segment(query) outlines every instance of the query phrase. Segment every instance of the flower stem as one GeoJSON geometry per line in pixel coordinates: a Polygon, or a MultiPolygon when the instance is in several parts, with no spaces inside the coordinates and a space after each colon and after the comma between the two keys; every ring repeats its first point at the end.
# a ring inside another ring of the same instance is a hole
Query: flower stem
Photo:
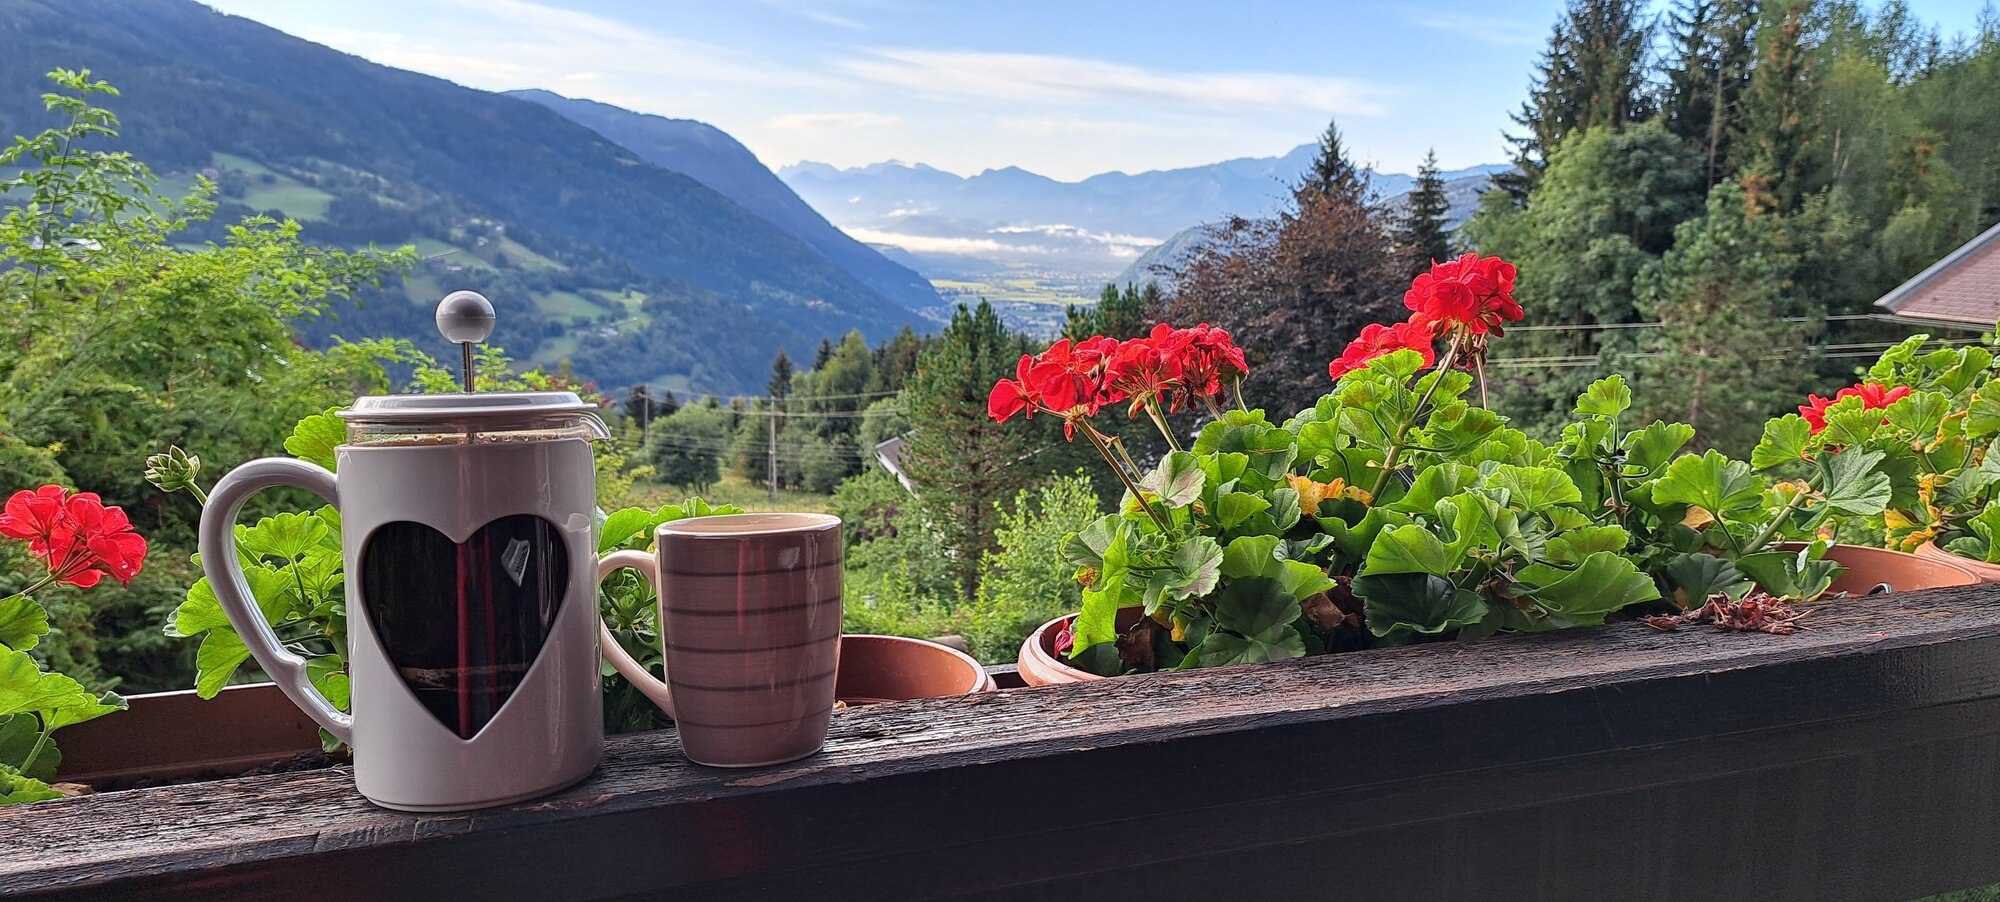
{"type": "Polygon", "coordinates": [[[1144,403],[1145,409],[1155,426],[1165,439],[1170,450],[1175,451],[1182,450],[1166,420],[1159,409],[1156,398],[1147,398],[1144,403]]]}
{"type": "MultiPolygon", "coordinates": [[[[1817,485],[1821,474],[1816,472],[1806,481],[1807,489],[1798,493],[1792,497],[1773,519],[1751,542],[1748,551],[1739,551],[1739,554],[1760,552],[1774,536],[1788,517],[1817,485]]],[[[1723,525],[1726,535],[1728,529],[1723,525]]]]}
{"type": "Polygon", "coordinates": [[[1490,409],[1487,381],[1484,371],[1484,353],[1473,355],[1473,362],[1480,393],[1480,406],[1485,409],[1490,409]]]}
{"type": "Polygon", "coordinates": [[[1139,502],[1148,515],[1166,532],[1173,531],[1170,522],[1154,508],[1134,481],[1113,457],[1105,438],[1086,422],[1079,423],[1090,441],[1128,490],[1139,502]]]}
{"type": "Polygon", "coordinates": [[[36,741],[29,751],[18,769],[23,774],[27,773],[34,764],[47,743],[52,730],[46,729],[46,722],[43,722],[45,729],[38,734],[36,741]]]}
{"type": "Polygon", "coordinates": [[[1413,427],[1424,407],[1430,402],[1443,378],[1448,374],[1460,348],[1460,336],[1454,336],[1445,355],[1434,369],[1432,381],[1413,407],[1409,418],[1398,426],[1382,465],[1382,470],[1370,492],[1370,498],[1380,498],[1388,480],[1406,446],[1405,441],[1409,429],[1413,427]]]}
{"type": "Polygon", "coordinates": [[[1241,377],[1231,381],[1231,391],[1238,409],[1246,413],[1250,410],[1245,403],[1241,391],[1241,377]]]}

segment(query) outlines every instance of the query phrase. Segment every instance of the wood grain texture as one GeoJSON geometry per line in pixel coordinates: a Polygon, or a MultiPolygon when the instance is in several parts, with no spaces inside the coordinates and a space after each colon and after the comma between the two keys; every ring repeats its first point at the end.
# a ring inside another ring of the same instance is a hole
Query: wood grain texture
{"type": "Polygon", "coordinates": [[[597,898],[645,894],[705,899],[872,898],[1512,898],[1901,899],[2000,880],[2000,588],[1979,587],[1825,604],[1794,637],[1728,634],[1702,627],[1664,634],[1636,624],[871,706],[837,715],[825,753],[788,766],[727,772],[687,764],[671,730],[611,739],[600,772],[573,790],[528,804],[455,815],[408,815],[369,807],[341,769],[140,790],[0,810],[0,896],[261,898],[283,885],[356,898],[597,898]]]}

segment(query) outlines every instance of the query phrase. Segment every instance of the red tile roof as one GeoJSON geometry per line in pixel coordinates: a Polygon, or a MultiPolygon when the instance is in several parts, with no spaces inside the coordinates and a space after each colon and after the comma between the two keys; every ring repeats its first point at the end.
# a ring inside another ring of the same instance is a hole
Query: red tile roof
{"type": "Polygon", "coordinates": [[[1980,329],[1992,329],[2000,318],[2000,225],[1996,225],[1903,284],[1876,302],[1896,317],[1980,329]]]}

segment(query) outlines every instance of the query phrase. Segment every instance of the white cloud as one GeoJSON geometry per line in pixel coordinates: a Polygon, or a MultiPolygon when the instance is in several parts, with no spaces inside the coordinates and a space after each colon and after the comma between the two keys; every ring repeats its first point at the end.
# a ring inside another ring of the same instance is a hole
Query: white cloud
{"type": "Polygon", "coordinates": [[[888,245],[919,253],[936,253],[975,256],[995,254],[1030,254],[1043,255],[1055,253],[1052,249],[1037,245],[1014,245],[990,239],[912,235],[869,228],[847,228],[846,232],[852,237],[865,243],[888,245]]]}
{"type": "Polygon", "coordinates": [[[1156,124],[1119,120],[1084,117],[999,117],[994,121],[1001,129],[1009,132],[1037,137],[1102,137],[1133,139],[1154,135],[1172,134],[1175,130],[1156,124]]]}
{"type": "Polygon", "coordinates": [[[897,124],[902,121],[899,116],[864,112],[844,113],[813,113],[784,115],[772,119],[769,124],[773,128],[792,130],[811,130],[832,128],[849,129],[884,127],[897,124]]]}
{"type": "Polygon", "coordinates": [[[1003,226],[988,230],[995,234],[1041,234],[1050,236],[1080,239],[1117,247],[1149,248],[1162,243],[1161,239],[1125,234],[1095,232],[1079,227],[1063,224],[1025,226],[1003,226]]]}
{"type": "Polygon", "coordinates": [[[859,78],[932,96],[1028,102],[1142,102],[1177,107],[1191,106],[1224,110],[1296,110],[1301,108],[1357,116],[1384,115],[1386,90],[1354,79],[1261,72],[1173,73],[1083,58],[1033,54],[889,48],[841,63],[839,68],[859,78]]]}
{"type": "Polygon", "coordinates": [[[1539,43],[1547,32],[1540,24],[1520,20],[1445,11],[1428,11],[1409,14],[1408,20],[1418,27],[1460,35],[1489,44],[1502,45],[1526,45],[1539,43]]]}

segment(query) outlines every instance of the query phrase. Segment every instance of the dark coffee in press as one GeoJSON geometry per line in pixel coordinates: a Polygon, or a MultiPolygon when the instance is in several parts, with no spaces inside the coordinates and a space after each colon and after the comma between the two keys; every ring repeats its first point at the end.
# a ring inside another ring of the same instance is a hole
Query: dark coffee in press
{"type": "Polygon", "coordinates": [[[423,706],[462,739],[471,739],[494,717],[525,678],[552,629],[569,586],[570,564],[560,532],[546,520],[532,515],[515,515],[488,522],[460,544],[427,525],[405,521],[386,522],[369,536],[361,553],[361,594],[369,622],[396,672],[423,706]]]}

